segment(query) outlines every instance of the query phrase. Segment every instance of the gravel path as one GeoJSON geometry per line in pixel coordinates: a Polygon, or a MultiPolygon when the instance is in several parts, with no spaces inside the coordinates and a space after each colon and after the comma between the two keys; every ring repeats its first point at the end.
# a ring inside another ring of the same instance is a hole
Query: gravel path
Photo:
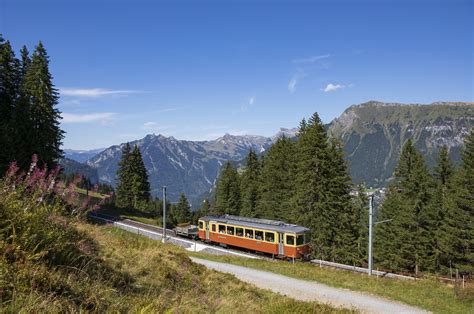
{"type": "Polygon", "coordinates": [[[344,289],[331,287],[312,281],[308,281],[292,278],[277,274],[235,265],[217,262],[191,257],[192,260],[196,263],[204,265],[208,268],[223,272],[232,274],[243,281],[251,283],[260,288],[269,289],[273,291],[290,297],[298,300],[309,301],[315,301],[332,305],[336,307],[353,308],[365,313],[429,313],[420,309],[403,304],[367,294],[344,289]]]}

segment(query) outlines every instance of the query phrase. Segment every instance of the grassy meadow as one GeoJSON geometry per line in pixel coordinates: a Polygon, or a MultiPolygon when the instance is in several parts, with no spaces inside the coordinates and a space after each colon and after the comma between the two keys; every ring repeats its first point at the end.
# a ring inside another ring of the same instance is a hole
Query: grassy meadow
{"type": "Polygon", "coordinates": [[[263,270],[280,274],[295,278],[318,282],[331,286],[369,293],[418,307],[437,313],[474,313],[474,289],[465,289],[463,297],[457,297],[452,286],[432,280],[421,280],[413,281],[397,280],[385,278],[369,277],[366,275],[347,271],[328,268],[321,268],[314,264],[299,262],[292,263],[284,261],[274,261],[249,259],[231,256],[220,256],[203,253],[199,253],[189,252],[190,255],[214,261],[216,261],[263,270]]]}

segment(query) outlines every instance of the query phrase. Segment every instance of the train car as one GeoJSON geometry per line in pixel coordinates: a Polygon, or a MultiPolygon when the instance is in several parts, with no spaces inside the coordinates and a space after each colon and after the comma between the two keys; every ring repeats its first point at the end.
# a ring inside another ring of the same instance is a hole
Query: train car
{"type": "Polygon", "coordinates": [[[172,230],[174,230],[176,235],[177,235],[194,239],[197,239],[198,237],[198,229],[196,225],[193,225],[189,223],[182,223],[184,224],[179,224],[172,230]]]}
{"type": "Polygon", "coordinates": [[[252,218],[228,215],[223,216],[205,216],[200,218],[198,222],[198,236],[201,240],[231,246],[238,247],[282,257],[293,258],[302,258],[308,255],[310,250],[309,243],[309,228],[273,220],[252,218]]]}

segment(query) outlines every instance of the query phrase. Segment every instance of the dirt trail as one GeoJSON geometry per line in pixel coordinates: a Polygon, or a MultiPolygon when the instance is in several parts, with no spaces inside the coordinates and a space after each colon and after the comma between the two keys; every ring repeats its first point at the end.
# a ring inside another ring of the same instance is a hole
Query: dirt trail
{"type": "Polygon", "coordinates": [[[286,295],[297,300],[312,301],[329,304],[336,307],[353,308],[365,313],[430,313],[423,310],[407,305],[360,292],[351,291],[346,289],[330,287],[313,281],[308,281],[292,278],[269,272],[223,263],[210,261],[202,259],[191,257],[194,262],[218,271],[232,274],[243,281],[251,283],[260,288],[268,289],[281,294],[286,295]]]}

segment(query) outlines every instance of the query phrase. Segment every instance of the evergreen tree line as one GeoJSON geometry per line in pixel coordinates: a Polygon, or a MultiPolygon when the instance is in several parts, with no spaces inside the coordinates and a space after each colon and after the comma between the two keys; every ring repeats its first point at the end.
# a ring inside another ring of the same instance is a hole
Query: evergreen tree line
{"type": "Polygon", "coordinates": [[[359,263],[365,259],[367,244],[362,245],[367,233],[366,206],[366,200],[362,195],[359,199],[351,197],[352,186],[340,143],[328,137],[326,129],[316,112],[308,121],[304,120],[300,123],[297,140],[285,138],[278,139],[263,157],[259,159],[254,151],[250,151],[246,160],[246,166],[240,173],[228,161],[222,169],[216,185],[214,201],[208,212],[215,215],[228,214],[280,220],[305,226],[312,230],[311,243],[314,249],[314,257],[346,263],[359,263]]]}
{"type": "MultiPolygon", "coordinates": [[[[319,117],[315,114],[308,121],[302,120],[296,140],[280,138],[261,159],[252,151],[248,154],[245,169],[237,170],[229,161],[224,165],[216,184],[215,198],[211,206],[201,210],[201,214],[228,214],[281,220],[309,227],[312,231],[312,243],[314,257],[350,264],[367,265],[368,223],[368,200],[365,193],[350,193],[351,190],[363,192],[364,188],[352,186],[340,143],[328,137],[319,117]]],[[[461,163],[457,169],[449,159],[447,147],[440,148],[438,165],[430,172],[421,156],[410,139],[405,144],[384,201],[381,205],[377,217],[378,221],[391,220],[375,226],[374,258],[376,267],[403,272],[425,271],[446,274],[457,268],[462,273],[474,273],[474,136],[472,132],[466,139],[461,163]]]]}
{"type": "Polygon", "coordinates": [[[109,194],[114,193],[114,189],[111,185],[104,183],[94,183],[88,178],[78,173],[71,173],[69,174],[62,174],[60,178],[64,183],[66,185],[73,183],[79,188],[87,190],[97,189],[96,192],[103,194],[109,194]]]}
{"type": "Polygon", "coordinates": [[[0,35],[0,166],[0,173],[3,174],[11,161],[16,161],[18,166],[23,169],[27,168],[33,154],[37,154],[40,161],[51,167],[57,164],[58,159],[62,156],[61,143],[65,133],[59,127],[61,117],[59,111],[56,107],[58,103],[58,93],[52,82],[52,76],[49,70],[49,58],[42,43],[38,43],[32,55],[28,51],[25,45],[20,49],[20,58],[16,58],[11,44],[0,35]]]}
{"type": "Polygon", "coordinates": [[[411,272],[424,271],[447,274],[457,269],[463,274],[474,274],[474,269],[474,128],[466,138],[460,166],[455,167],[448,157],[448,150],[445,146],[440,149],[437,166],[430,172],[427,167],[420,152],[415,148],[412,141],[408,140],[404,146],[397,166],[394,173],[395,180],[390,186],[377,218],[379,221],[390,220],[375,227],[375,246],[374,257],[377,265],[391,270],[411,272]]]}

